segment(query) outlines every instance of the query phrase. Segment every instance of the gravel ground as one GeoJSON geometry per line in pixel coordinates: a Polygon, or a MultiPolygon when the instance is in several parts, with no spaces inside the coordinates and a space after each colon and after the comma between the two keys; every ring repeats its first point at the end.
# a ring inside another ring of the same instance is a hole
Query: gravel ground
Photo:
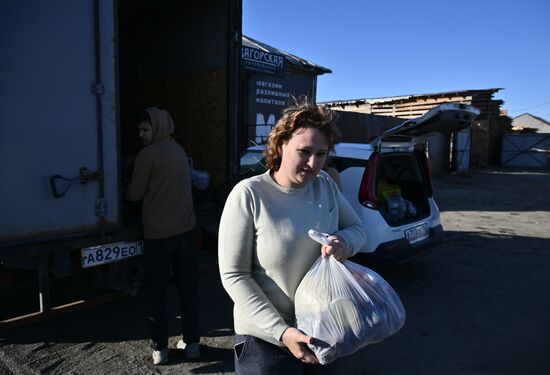
{"type": "MultiPolygon", "coordinates": [[[[381,343],[367,347],[346,359],[351,374],[544,374],[550,366],[550,297],[550,200],[546,199],[550,186],[550,172],[482,170],[468,175],[443,176],[436,179],[436,195],[446,233],[445,243],[433,251],[411,262],[376,269],[399,293],[407,311],[407,323],[401,331],[381,343]]],[[[202,249],[201,256],[201,360],[188,362],[180,350],[171,350],[171,363],[166,366],[152,366],[144,313],[144,295],[130,297],[5,331],[0,333],[0,374],[224,374],[233,372],[231,303],[221,287],[217,270],[215,249],[202,249]]],[[[179,318],[171,320],[171,348],[176,346],[179,318]]],[[[175,301],[173,288],[169,299],[175,301]]],[[[174,314],[176,304],[170,304],[174,314]]]]}

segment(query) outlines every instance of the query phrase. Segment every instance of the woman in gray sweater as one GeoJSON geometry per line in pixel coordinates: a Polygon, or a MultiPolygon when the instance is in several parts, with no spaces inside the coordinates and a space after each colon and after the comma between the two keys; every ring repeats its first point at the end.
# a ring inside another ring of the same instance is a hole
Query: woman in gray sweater
{"type": "Polygon", "coordinates": [[[220,223],[219,238],[219,266],[223,286],[234,302],[234,326],[236,335],[235,356],[235,369],[237,374],[296,374],[330,372],[338,362],[328,366],[320,366],[317,359],[306,345],[315,343],[315,339],[295,329],[294,298],[296,288],[317,257],[330,255],[341,261],[355,254],[365,242],[365,236],[361,222],[334,182],[322,169],[328,154],[333,148],[338,136],[333,113],[328,109],[303,101],[286,109],[268,137],[266,153],[268,172],[242,181],[235,186],[226,202],[220,223]],[[307,236],[309,228],[331,234],[331,246],[321,246],[307,236]]]}

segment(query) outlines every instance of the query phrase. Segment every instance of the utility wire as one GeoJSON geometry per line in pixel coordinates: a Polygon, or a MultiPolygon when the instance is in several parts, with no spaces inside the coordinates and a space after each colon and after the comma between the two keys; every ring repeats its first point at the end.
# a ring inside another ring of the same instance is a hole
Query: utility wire
{"type": "Polygon", "coordinates": [[[510,112],[517,112],[526,110],[538,107],[544,106],[550,104],[550,101],[549,101],[539,104],[523,108],[511,110],[508,111],[510,112]]]}

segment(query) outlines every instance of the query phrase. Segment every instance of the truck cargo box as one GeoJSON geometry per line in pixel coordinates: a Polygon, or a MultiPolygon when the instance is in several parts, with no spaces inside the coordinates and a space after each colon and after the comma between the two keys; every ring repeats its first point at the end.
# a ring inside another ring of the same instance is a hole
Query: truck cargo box
{"type": "Polygon", "coordinates": [[[238,156],[236,151],[241,19],[241,1],[176,2],[168,0],[86,0],[77,2],[69,0],[0,2],[0,74],[2,81],[0,88],[0,181],[0,272],[3,276],[11,269],[38,269],[42,292],[47,292],[48,279],[53,275],[65,275],[96,264],[83,261],[90,247],[111,245],[121,242],[136,244],[141,240],[140,207],[125,200],[126,184],[131,175],[133,161],[140,149],[134,116],[148,105],[168,109],[175,121],[174,137],[193,159],[194,167],[208,173],[213,190],[223,191],[236,175],[238,156]]]}

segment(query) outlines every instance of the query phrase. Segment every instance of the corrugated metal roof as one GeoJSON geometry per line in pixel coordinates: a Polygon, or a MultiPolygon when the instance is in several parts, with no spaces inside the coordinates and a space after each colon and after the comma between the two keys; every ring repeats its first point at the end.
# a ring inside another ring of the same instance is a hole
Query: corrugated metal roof
{"type": "Polygon", "coordinates": [[[460,90],[443,92],[416,94],[397,96],[374,98],[361,98],[355,99],[341,100],[318,102],[318,104],[329,105],[355,105],[368,103],[369,104],[374,104],[407,100],[415,98],[427,97],[436,96],[442,96],[455,95],[459,94],[464,95],[480,93],[485,92],[489,92],[492,94],[499,91],[504,88],[492,88],[490,89],[476,89],[460,90]]]}
{"type": "Polygon", "coordinates": [[[252,38],[242,35],[242,45],[245,46],[258,49],[263,51],[268,52],[279,54],[284,56],[286,63],[288,63],[292,66],[300,70],[310,72],[319,75],[326,73],[333,73],[330,69],[324,67],[313,63],[301,58],[287,52],[258,41],[252,38]]]}

